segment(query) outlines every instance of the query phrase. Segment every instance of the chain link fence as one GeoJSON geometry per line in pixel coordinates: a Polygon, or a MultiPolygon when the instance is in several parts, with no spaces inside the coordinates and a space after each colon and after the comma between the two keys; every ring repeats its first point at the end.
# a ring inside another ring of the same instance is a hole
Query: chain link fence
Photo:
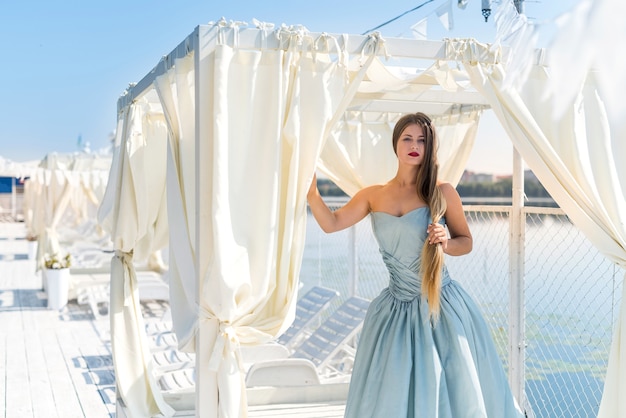
{"type": "MultiPolygon", "coordinates": [[[[546,418],[584,418],[596,416],[601,398],[612,336],[621,300],[623,271],[604,257],[569,220],[560,209],[527,207],[524,249],[525,279],[525,384],[526,406],[529,417],[546,418]]],[[[474,240],[473,252],[465,256],[445,258],[452,279],[460,282],[480,307],[489,325],[504,366],[508,369],[509,321],[509,206],[465,206],[466,214],[474,240]]],[[[327,235],[318,227],[313,217],[309,215],[301,275],[302,293],[315,284],[339,290],[341,296],[327,312],[331,311],[352,293],[372,300],[387,284],[388,278],[368,217],[351,229],[327,235]]],[[[0,221],[13,222],[15,217],[2,210],[0,221]]],[[[329,203],[335,209],[341,206],[341,201],[329,203]]]]}
{"type": "MultiPolygon", "coordinates": [[[[584,418],[596,416],[601,398],[613,330],[619,312],[623,271],[604,257],[569,220],[560,209],[527,207],[524,249],[525,350],[525,380],[526,408],[529,417],[553,418],[557,417],[584,418]]],[[[453,279],[461,283],[478,304],[491,328],[493,337],[504,365],[508,370],[509,320],[509,207],[495,206],[465,206],[466,214],[474,240],[473,251],[464,257],[446,257],[446,263],[453,279]]],[[[327,234],[320,230],[313,217],[309,216],[301,279],[304,289],[317,284],[339,290],[342,301],[352,293],[372,300],[387,285],[388,279],[368,217],[350,230],[327,234]]],[[[340,208],[341,202],[330,202],[332,208],[340,208]]]]}

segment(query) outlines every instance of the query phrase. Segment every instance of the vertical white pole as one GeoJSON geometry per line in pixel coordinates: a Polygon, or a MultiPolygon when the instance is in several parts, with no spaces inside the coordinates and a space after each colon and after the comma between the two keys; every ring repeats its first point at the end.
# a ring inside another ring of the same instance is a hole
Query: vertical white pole
{"type": "Polygon", "coordinates": [[[354,296],[357,294],[358,284],[358,253],[356,235],[356,224],[348,229],[348,265],[349,287],[349,296],[354,296]]]}
{"type": "MultiPolygon", "coordinates": [[[[510,261],[511,269],[510,292],[510,378],[512,391],[520,406],[527,411],[528,417],[533,415],[527,403],[525,396],[525,353],[526,343],[525,339],[524,286],[525,233],[524,190],[524,176],[523,161],[518,151],[514,147],[513,154],[513,172],[512,197],[510,261]]],[[[523,0],[513,0],[517,11],[520,15],[524,14],[524,7],[523,0]]]]}
{"type": "Polygon", "coordinates": [[[16,220],[16,204],[17,206],[16,199],[16,180],[15,175],[12,175],[12,187],[11,198],[12,200],[11,205],[12,209],[11,214],[13,220],[16,220]]]}
{"type": "MultiPolygon", "coordinates": [[[[201,307],[201,298],[204,292],[202,284],[203,277],[200,261],[209,258],[208,249],[203,238],[211,235],[210,225],[211,220],[207,211],[211,198],[211,177],[209,173],[213,166],[209,161],[211,154],[210,131],[211,127],[206,122],[206,115],[212,108],[212,98],[207,95],[209,73],[206,57],[208,53],[208,46],[199,40],[205,40],[207,26],[197,26],[195,33],[196,39],[194,44],[195,110],[195,201],[196,208],[195,227],[196,234],[195,239],[195,265],[197,292],[196,291],[197,304],[201,307]]],[[[217,379],[217,374],[209,369],[210,354],[215,344],[219,328],[215,320],[208,321],[203,319],[198,311],[199,318],[196,345],[196,362],[195,366],[196,378],[195,394],[196,402],[195,417],[200,418],[217,418],[219,414],[219,399],[217,379]]]]}
{"type": "Polygon", "coordinates": [[[524,295],[524,261],[525,253],[524,249],[525,231],[524,192],[524,172],[522,158],[518,151],[514,149],[513,154],[512,197],[512,205],[510,219],[510,256],[509,260],[510,270],[510,277],[509,296],[510,300],[509,317],[509,380],[512,391],[520,406],[524,407],[526,403],[524,394],[525,388],[525,346],[524,295]]]}

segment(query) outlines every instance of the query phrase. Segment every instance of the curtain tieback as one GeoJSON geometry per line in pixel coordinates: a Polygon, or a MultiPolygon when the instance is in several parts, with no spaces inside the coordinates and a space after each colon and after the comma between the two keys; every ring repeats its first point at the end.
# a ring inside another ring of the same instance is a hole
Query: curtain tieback
{"type": "Polygon", "coordinates": [[[122,267],[122,269],[128,271],[129,276],[128,280],[124,280],[124,297],[125,303],[130,303],[130,297],[132,293],[131,288],[131,283],[130,283],[132,279],[131,275],[131,271],[134,272],[133,263],[133,249],[129,252],[125,252],[121,250],[115,250],[114,258],[118,259],[122,267]]]}
{"type": "Polygon", "coordinates": [[[125,252],[121,250],[115,250],[115,257],[120,258],[121,260],[124,265],[131,265],[133,261],[133,253],[132,249],[130,252],[125,252]]]}
{"type": "Polygon", "coordinates": [[[215,320],[219,321],[219,330],[209,361],[209,369],[214,372],[218,372],[220,365],[224,358],[230,355],[234,355],[234,357],[240,370],[243,370],[243,364],[240,351],[240,343],[236,332],[236,328],[228,321],[221,321],[213,315],[205,311],[204,320],[215,320]]]}

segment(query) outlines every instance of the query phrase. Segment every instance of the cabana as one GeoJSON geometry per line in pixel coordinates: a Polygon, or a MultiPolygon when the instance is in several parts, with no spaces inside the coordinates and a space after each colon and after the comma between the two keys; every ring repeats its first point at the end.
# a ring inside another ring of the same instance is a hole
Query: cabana
{"type": "MultiPolygon", "coordinates": [[[[624,149],[611,134],[592,72],[558,118],[543,93],[551,82],[544,51],[538,51],[527,77],[514,87],[506,73],[514,51],[497,45],[486,45],[472,39],[425,41],[342,34],[312,33],[304,28],[259,24],[254,28],[226,20],[199,26],[138,83],[130,86],[118,102],[118,123],[113,165],[98,219],[110,232],[116,252],[112,262],[110,314],[119,417],[171,416],[179,406],[163,397],[155,381],[139,305],[133,259],[170,244],[170,298],[173,322],[181,350],[196,352],[195,415],[204,417],[245,416],[247,402],[239,347],[270,341],[286,329],[293,318],[303,249],[307,190],[317,167],[350,194],[365,185],[386,181],[394,172],[394,157],[388,143],[391,127],[400,114],[420,110],[432,116],[441,136],[440,158],[442,177],[458,182],[472,146],[483,109],[492,108],[519,153],[570,218],[606,256],[626,268],[626,208],[624,202],[626,172],[617,170],[617,150],[624,149]]],[[[605,410],[617,409],[617,388],[626,378],[607,380],[605,410]]],[[[523,372],[512,359],[510,372],[513,391],[523,404],[523,372]]],[[[521,159],[516,159],[515,203],[520,208],[521,159]]],[[[523,345],[512,335],[510,356],[523,359],[523,345]]],[[[619,353],[611,357],[609,369],[625,371],[619,353]]]]}
{"type": "Polygon", "coordinates": [[[89,241],[101,243],[104,249],[108,240],[104,232],[95,221],[97,211],[105,191],[112,158],[110,154],[71,153],[62,154],[53,152],[45,156],[29,174],[29,179],[25,182],[24,217],[28,236],[37,238],[38,244],[37,266],[42,267],[44,254],[51,254],[68,251],[68,247],[61,250],[61,245],[68,246],[77,241],[89,241]]]}

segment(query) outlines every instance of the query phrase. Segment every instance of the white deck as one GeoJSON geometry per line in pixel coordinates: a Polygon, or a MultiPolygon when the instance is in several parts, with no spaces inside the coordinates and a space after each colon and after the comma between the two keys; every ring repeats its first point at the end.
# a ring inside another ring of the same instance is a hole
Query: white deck
{"type": "MultiPolygon", "coordinates": [[[[115,381],[110,348],[109,325],[107,318],[95,320],[87,306],[81,306],[72,300],[60,313],[47,309],[45,293],[41,289],[41,279],[35,271],[33,261],[29,260],[23,224],[0,222],[0,418],[30,418],[115,417],[115,381]]],[[[249,417],[268,417],[329,418],[342,417],[345,406],[341,403],[325,404],[274,405],[250,407],[249,417]]],[[[149,316],[160,316],[166,306],[163,302],[144,303],[144,315],[149,316]]]]}

